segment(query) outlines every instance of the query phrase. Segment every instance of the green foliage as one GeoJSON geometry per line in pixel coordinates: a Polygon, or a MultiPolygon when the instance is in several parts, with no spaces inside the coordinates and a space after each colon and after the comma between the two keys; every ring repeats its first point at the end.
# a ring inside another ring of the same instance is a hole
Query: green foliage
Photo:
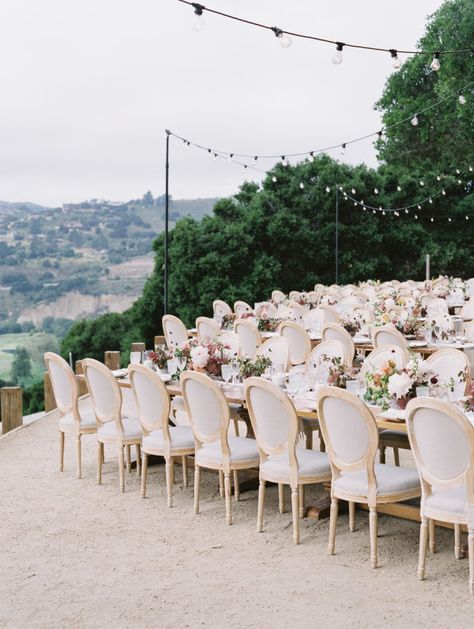
{"type": "Polygon", "coordinates": [[[37,412],[44,411],[44,386],[42,381],[40,381],[27,387],[23,388],[22,392],[23,396],[23,415],[33,414],[37,412]]]}
{"type": "Polygon", "coordinates": [[[11,370],[11,379],[17,384],[24,385],[32,376],[32,364],[30,355],[28,351],[25,347],[20,346],[15,349],[11,370]]]}

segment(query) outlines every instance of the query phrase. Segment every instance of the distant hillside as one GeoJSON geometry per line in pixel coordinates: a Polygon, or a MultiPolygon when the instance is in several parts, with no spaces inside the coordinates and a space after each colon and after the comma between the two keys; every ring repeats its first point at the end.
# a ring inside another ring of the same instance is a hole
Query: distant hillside
{"type": "MultiPolygon", "coordinates": [[[[61,307],[59,317],[63,318],[66,311],[73,317],[81,311],[79,294],[101,298],[95,300],[85,299],[84,311],[92,316],[104,311],[106,303],[111,310],[122,309],[140,295],[153,264],[152,241],[164,229],[165,195],[155,198],[148,191],[142,198],[121,202],[93,199],[78,203],[66,203],[60,208],[50,208],[27,202],[19,203],[0,202],[0,332],[19,331],[13,324],[26,321],[30,312],[35,325],[40,325],[42,314],[51,318],[53,309],[49,305],[63,303],[59,299],[74,293],[74,308],[61,307]],[[97,303],[97,313],[91,305],[97,303]]],[[[170,227],[181,217],[191,216],[197,220],[210,213],[217,199],[212,198],[177,200],[170,198],[170,227]]]]}

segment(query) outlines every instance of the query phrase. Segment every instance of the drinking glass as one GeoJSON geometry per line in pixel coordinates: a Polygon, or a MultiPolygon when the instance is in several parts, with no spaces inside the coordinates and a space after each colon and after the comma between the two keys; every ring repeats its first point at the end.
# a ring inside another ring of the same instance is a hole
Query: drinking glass
{"type": "Polygon", "coordinates": [[[416,396],[419,397],[429,397],[429,395],[430,391],[428,386],[417,386],[416,389],[416,396]]]}
{"type": "Polygon", "coordinates": [[[172,375],[178,370],[178,359],[176,358],[175,358],[168,360],[167,363],[168,372],[172,375]]]}
{"type": "Polygon", "coordinates": [[[436,344],[439,344],[442,330],[440,325],[439,324],[435,324],[433,328],[433,330],[436,340],[436,344]]]}
{"type": "Polygon", "coordinates": [[[228,384],[233,376],[234,372],[234,370],[231,363],[227,363],[229,364],[222,364],[221,368],[222,376],[222,377],[227,384],[228,384]]]}
{"type": "Polygon", "coordinates": [[[140,352],[131,352],[130,355],[130,363],[133,364],[140,364],[142,361],[142,353],[140,352]]]}
{"type": "Polygon", "coordinates": [[[358,394],[359,384],[358,386],[358,381],[354,379],[355,380],[347,380],[346,383],[346,390],[349,392],[357,395],[358,394]]]}

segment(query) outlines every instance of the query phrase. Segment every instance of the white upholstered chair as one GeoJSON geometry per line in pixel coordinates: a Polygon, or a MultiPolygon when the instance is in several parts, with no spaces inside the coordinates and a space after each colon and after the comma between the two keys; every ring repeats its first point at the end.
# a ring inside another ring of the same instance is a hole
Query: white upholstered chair
{"type": "Polygon", "coordinates": [[[239,336],[240,342],[240,351],[241,355],[251,358],[254,358],[256,350],[262,343],[261,335],[256,325],[252,322],[245,319],[237,319],[234,323],[234,331],[239,336]]]}
{"type": "Polygon", "coordinates": [[[403,349],[408,356],[408,343],[404,335],[395,328],[395,326],[390,324],[383,326],[374,329],[373,339],[374,347],[377,348],[386,345],[395,345],[403,349]]]}
{"type": "Polygon", "coordinates": [[[324,322],[331,323],[337,323],[339,319],[339,315],[336,309],[332,306],[325,304],[321,304],[317,307],[323,314],[323,318],[324,322]]]}
{"type": "Polygon", "coordinates": [[[183,484],[187,488],[187,456],[193,454],[195,449],[193,433],[190,426],[178,426],[174,427],[169,425],[170,405],[170,398],[165,386],[159,375],[150,369],[141,365],[130,365],[128,369],[130,381],[138,410],[141,427],[143,433],[142,446],[142,462],[141,493],[142,497],[146,497],[147,469],[148,455],[160,456],[165,458],[165,467],[168,508],[172,506],[172,485],[173,481],[172,464],[174,458],[181,457],[183,472],[183,484]]]}
{"type": "Polygon", "coordinates": [[[253,311],[251,306],[247,303],[243,301],[239,300],[234,303],[234,311],[237,317],[240,318],[243,314],[247,313],[251,313],[253,311]]]}
{"type": "Polygon", "coordinates": [[[246,382],[246,399],[250,417],[260,453],[260,462],[257,531],[262,532],[265,491],[266,481],[278,483],[280,513],[284,510],[283,491],[284,485],[289,485],[291,489],[293,532],[294,543],[298,544],[300,540],[300,526],[299,521],[304,501],[304,485],[327,482],[331,477],[331,470],[328,457],[325,453],[296,447],[298,439],[299,423],[296,411],[289,397],[278,387],[260,378],[248,378],[246,382]]]}
{"type": "Polygon", "coordinates": [[[188,332],[185,325],[177,316],[167,314],[162,317],[162,325],[167,347],[172,350],[188,340],[188,332]]]}
{"type": "Polygon", "coordinates": [[[213,301],[213,313],[218,316],[223,317],[223,316],[232,314],[232,309],[229,304],[222,300],[217,299],[213,301]]]}
{"type": "Polygon", "coordinates": [[[303,327],[295,323],[289,322],[283,322],[279,327],[279,331],[281,336],[287,339],[289,347],[289,359],[290,363],[293,367],[305,364],[311,350],[311,341],[307,332],[303,327]]]}
{"type": "Polygon", "coordinates": [[[59,415],[59,439],[60,443],[59,460],[59,470],[64,471],[64,446],[66,433],[73,435],[76,442],[77,468],[77,478],[82,478],[82,463],[81,438],[83,434],[94,434],[97,430],[97,421],[93,408],[79,409],[79,392],[76,377],[68,363],[61,356],[48,351],[44,356],[45,363],[49,374],[59,415]]]}
{"type": "Polygon", "coordinates": [[[221,334],[221,330],[217,323],[213,319],[206,317],[197,317],[196,320],[196,327],[199,341],[201,342],[205,340],[213,340],[221,334]]]}
{"type": "Polygon", "coordinates": [[[324,356],[331,358],[340,358],[343,363],[347,363],[346,354],[346,349],[344,345],[340,340],[332,340],[324,341],[315,346],[310,353],[306,361],[305,372],[309,374],[316,372],[324,356]]]}
{"type": "MultiPolygon", "coordinates": [[[[424,578],[426,552],[428,536],[436,521],[452,523],[455,529],[455,555],[458,559],[461,555],[460,542],[460,527],[465,524],[468,529],[469,579],[470,594],[474,594],[474,426],[462,412],[449,403],[430,398],[417,398],[409,402],[407,409],[407,429],[413,453],[421,480],[422,496],[420,508],[421,519],[418,576],[420,580],[424,578]]],[[[430,546],[435,541],[430,539],[430,546]]]]}
{"type": "Polygon", "coordinates": [[[230,352],[234,358],[240,355],[240,337],[235,332],[227,331],[229,332],[224,332],[220,335],[219,340],[226,345],[230,346],[230,352]]]}
{"type": "Polygon", "coordinates": [[[395,364],[397,369],[402,369],[406,366],[407,358],[405,351],[397,345],[384,345],[373,350],[366,356],[362,365],[361,370],[362,376],[369,370],[377,369],[384,363],[392,360],[395,364]]]}
{"type": "Polygon", "coordinates": [[[451,397],[451,401],[458,400],[465,395],[470,381],[470,365],[469,360],[465,352],[452,348],[444,348],[435,352],[428,357],[427,362],[431,367],[439,376],[438,380],[441,385],[447,385],[452,382],[454,390],[450,391],[451,397]]]}
{"type": "Polygon", "coordinates": [[[317,403],[319,421],[331,463],[332,473],[329,545],[329,554],[334,554],[338,507],[338,501],[342,499],[349,502],[350,510],[350,530],[354,529],[354,503],[368,504],[369,510],[370,542],[371,550],[371,564],[373,568],[377,567],[377,504],[399,502],[418,497],[421,491],[417,470],[375,463],[375,459],[378,446],[378,432],[376,422],[368,406],[352,393],[335,387],[324,387],[318,392],[317,403]]]}
{"type": "Polygon", "coordinates": [[[303,318],[303,325],[305,328],[307,330],[314,333],[320,333],[325,322],[325,318],[324,311],[318,308],[314,308],[304,313],[303,318]]]}
{"type": "Polygon", "coordinates": [[[104,444],[111,445],[117,448],[119,465],[119,482],[120,490],[124,493],[125,487],[124,470],[125,466],[124,455],[124,447],[135,445],[137,450],[137,472],[140,473],[140,449],[142,438],[141,426],[137,418],[131,417],[123,417],[122,412],[122,396],[120,387],[109,369],[100,362],[86,357],[82,362],[84,373],[92,401],[96,417],[98,421],[97,438],[98,443],[97,462],[97,481],[100,485],[102,481],[102,467],[104,455],[104,444]]]}
{"type": "MultiPolygon", "coordinates": [[[[232,524],[231,490],[230,473],[259,466],[259,452],[255,440],[246,437],[228,436],[228,429],[230,417],[229,407],[222,391],[217,384],[206,375],[191,371],[186,371],[181,374],[181,382],[183,395],[194,436],[195,444],[194,508],[196,515],[199,511],[200,469],[206,468],[222,472],[224,476],[224,488],[227,524],[232,524]]],[[[239,489],[236,474],[234,474],[234,490],[235,500],[239,499],[239,489]]]]}
{"type": "Polygon", "coordinates": [[[322,329],[322,341],[337,340],[343,343],[345,347],[345,359],[346,365],[351,366],[354,359],[355,351],[354,342],[350,334],[338,323],[325,323],[322,329]]]}
{"type": "Polygon", "coordinates": [[[274,336],[263,342],[257,349],[255,356],[263,356],[267,357],[272,361],[272,365],[278,365],[282,366],[284,371],[286,372],[288,368],[289,358],[289,347],[287,339],[281,336],[274,336]]]}
{"type": "Polygon", "coordinates": [[[272,293],[271,298],[274,304],[278,305],[285,302],[286,298],[286,294],[279,290],[273,290],[272,293]]]}

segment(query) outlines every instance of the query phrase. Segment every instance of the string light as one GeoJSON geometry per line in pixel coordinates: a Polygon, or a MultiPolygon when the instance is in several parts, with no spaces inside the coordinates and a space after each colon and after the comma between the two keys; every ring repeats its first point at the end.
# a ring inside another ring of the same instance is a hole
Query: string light
{"type": "Polygon", "coordinates": [[[393,49],[390,49],[389,53],[390,52],[392,60],[392,64],[395,69],[399,69],[401,67],[402,63],[398,56],[397,50],[393,49]]]}
{"type": "Polygon", "coordinates": [[[411,120],[412,127],[413,126],[417,126],[419,121],[418,122],[418,118],[416,114],[411,120]]]}
{"type": "Polygon", "coordinates": [[[462,92],[460,92],[458,97],[458,101],[461,105],[465,105],[466,103],[466,99],[462,92]]]}
{"type": "MultiPolygon", "coordinates": [[[[388,53],[392,54],[392,50],[397,57],[399,53],[410,55],[429,55],[434,57],[431,63],[433,69],[439,70],[439,61],[441,54],[471,54],[472,50],[469,48],[444,50],[439,51],[421,50],[409,50],[378,47],[365,44],[344,43],[334,40],[313,35],[283,30],[284,35],[302,39],[315,41],[330,45],[336,45],[336,52],[342,52],[343,47],[348,47],[361,50],[388,53]]],[[[262,29],[275,31],[275,27],[251,20],[242,18],[213,9],[204,6],[187,0],[177,0],[181,3],[192,6],[196,10],[197,6],[201,12],[205,10],[209,13],[220,16],[227,19],[245,24],[249,26],[257,27],[262,29]]],[[[340,60],[335,63],[340,63],[340,60]]]]}
{"type": "Polygon", "coordinates": [[[433,71],[439,71],[440,67],[440,52],[435,52],[433,56],[432,62],[431,62],[430,66],[433,71]]]}
{"type": "Polygon", "coordinates": [[[205,22],[203,16],[203,12],[205,8],[203,5],[196,3],[191,3],[194,8],[195,20],[194,18],[193,29],[197,32],[202,32],[205,27],[205,22]]]}
{"type": "Polygon", "coordinates": [[[304,189],[304,187],[305,187],[303,182],[300,182],[299,185],[300,189],[304,189]]]}
{"type": "Polygon", "coordinates": [[[292,42],[292,40],[290,36],[286,33],[277,27],[272,27],[271,29],[279,40],[280,44],[283,48],[287,48],[291,46],[292,42]]]}
{"type": "Polygon", "coordinates": [[[347,151],[347,144],[345,143],[343,143],[341,149],[341,155],[346,155],[347,151]]]}
{"type": "Polygon", "coordinates": [[[400,192],[401,192],[402,189],[400,185],[397,185],[397,191],[400,192]]]}
{"type": "Polygon", "coordinates": [[[309,156],[308,157],[308,161],[312,163],[314,162],[314,156],[313,152],[310,152],[309,156]]]}
{"type": "Polygon", "coordinates": [[[336,51],[332,59],[333,64],[338,65],[342,64],[343,58],[343,48],[345,44],[341,42],[336,42],[336,51]]]}
{"type": "Polygon", "coordinates": [[[274,174],[272,177],[272,179],[273,183],[277,183],[277,178],[274,174]]]}
{"type": "Polygon", "coordinates": [[[331,190],[332,189],[328,186],[327,185],[325,189],[326,193],[329,193],[331,190]]]}

